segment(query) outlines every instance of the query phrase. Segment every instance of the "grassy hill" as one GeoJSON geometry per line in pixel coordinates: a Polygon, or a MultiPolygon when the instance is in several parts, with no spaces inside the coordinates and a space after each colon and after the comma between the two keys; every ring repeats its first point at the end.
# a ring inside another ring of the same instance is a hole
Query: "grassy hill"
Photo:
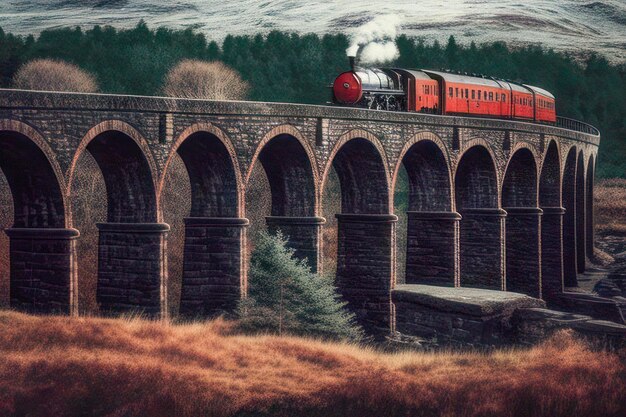
{"type": "Polygon", "coordinates": [[[113,319],[54,317],[37,317],[6,311],[0,313],[0,415],[5,416],[211,416],[429,416],[551,416],[623,416],[626,412],[626,362],[617,355],[593,351],[562,333],[546,344],[527,350],[508,350],[491,353],[411,353],[383,354],[368,348],[288,337],[236,335],[230,324],[221,320],[200,324],[177,325],[133,319],[113,319]]]}

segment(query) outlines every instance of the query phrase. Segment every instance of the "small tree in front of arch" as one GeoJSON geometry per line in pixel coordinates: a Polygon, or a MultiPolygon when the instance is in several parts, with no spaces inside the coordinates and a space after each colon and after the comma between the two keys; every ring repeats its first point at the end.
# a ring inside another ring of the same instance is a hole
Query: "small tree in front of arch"
{"type": "Polygon", "coordinates": [[[238,308],[241,328],[246,331],[318,337],[326,339],[358,341],[363,338],[363,331],[355,322],[355,316],[346,309],[346,303],[341,300],[332,282],[329,278],[313,273],[305,260],[296,259],[294,251],[286,246],[287,242],[280,232],[274,236],[263,231],[251,257],[248,290],[248,297],[240,301],[238,308]]]}

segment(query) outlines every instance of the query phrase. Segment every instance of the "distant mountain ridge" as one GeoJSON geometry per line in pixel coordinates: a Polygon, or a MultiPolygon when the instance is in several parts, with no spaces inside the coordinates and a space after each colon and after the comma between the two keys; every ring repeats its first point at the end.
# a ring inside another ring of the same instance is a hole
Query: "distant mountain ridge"
{"type": "Polygon", "coordinates": [[[431,39],[445,40],[451,34],[463,43],[502,40],[513,46],[537,43],[549,48],[583,55],[595,51],[605,56],[613,63],[626,63],[626,2],[621,0],[586,1],[582,0],[506,0],[496,1],[474,0],[422,0],[418,2],[393,0],[372,4],[343,0],[329,2],[321,0],[240,0],[234,3],[215,0],[3,0],[0,4],[0,26],[5,31],[17,34],[36,34],[45,29],[67,26],[91,27],[96,24],[120,27],[132,27],[142,18],[152,27],[161,26],[176,28],[193,27],[215,40],[221,40],[228,34],[254,34],[275,29],[287,31],[325,33],[347,32],[381,14],[396,14],[402,18],[399,33],[431,39]]]}

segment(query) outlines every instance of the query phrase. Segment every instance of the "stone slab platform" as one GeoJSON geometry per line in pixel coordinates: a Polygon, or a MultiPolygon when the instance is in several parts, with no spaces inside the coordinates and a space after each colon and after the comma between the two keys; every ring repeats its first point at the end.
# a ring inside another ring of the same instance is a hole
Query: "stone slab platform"
{"type": "Polygon", "coordinates": [[[522,294],[494,290],[467,288],[457,288],[410,284],[396,285],[392,293],[392,300],[396,309],[396,330],[404,335],[415,336],[436,340],[435,344],[480,347],[491,347],[513,343],[516,338],[510,323],[511,316],[517,309],[542,308],[546,307],[544,301],[522,294]]]}
{"type": "Polygon", "coordinates": [[[396,285],[392,295],[394,301],[410,302],[451,313],[455,312],[475,316],[482,316],[496,314],[514,310],[518,308],[545,307],[545,303],[541,300],[522,294],[495,290],[468,288],[459,288],[409,284],[396,285]]]}

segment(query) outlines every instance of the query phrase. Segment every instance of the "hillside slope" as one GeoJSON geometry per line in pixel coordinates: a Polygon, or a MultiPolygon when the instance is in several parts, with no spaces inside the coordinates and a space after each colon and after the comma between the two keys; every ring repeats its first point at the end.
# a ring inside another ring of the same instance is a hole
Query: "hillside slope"
{"type": "Polygon", "coordinates": [[[228,323],[218,321],[202,324],[174,325],[138,320],[54,317],[35,317],[7,311],[0,313],[0,416],[133,416],[248,416],[271,415],[294,416],[381,416],[396,415],[427,416],[617,416],[626,414],[626,369],[618,356],[593,352],[564,334],[544,345],[527,351],[502,351],[487,355],[478,354],[420,353],[383,354],[358,347],[293,338],[236,336],[228,323]]]}

